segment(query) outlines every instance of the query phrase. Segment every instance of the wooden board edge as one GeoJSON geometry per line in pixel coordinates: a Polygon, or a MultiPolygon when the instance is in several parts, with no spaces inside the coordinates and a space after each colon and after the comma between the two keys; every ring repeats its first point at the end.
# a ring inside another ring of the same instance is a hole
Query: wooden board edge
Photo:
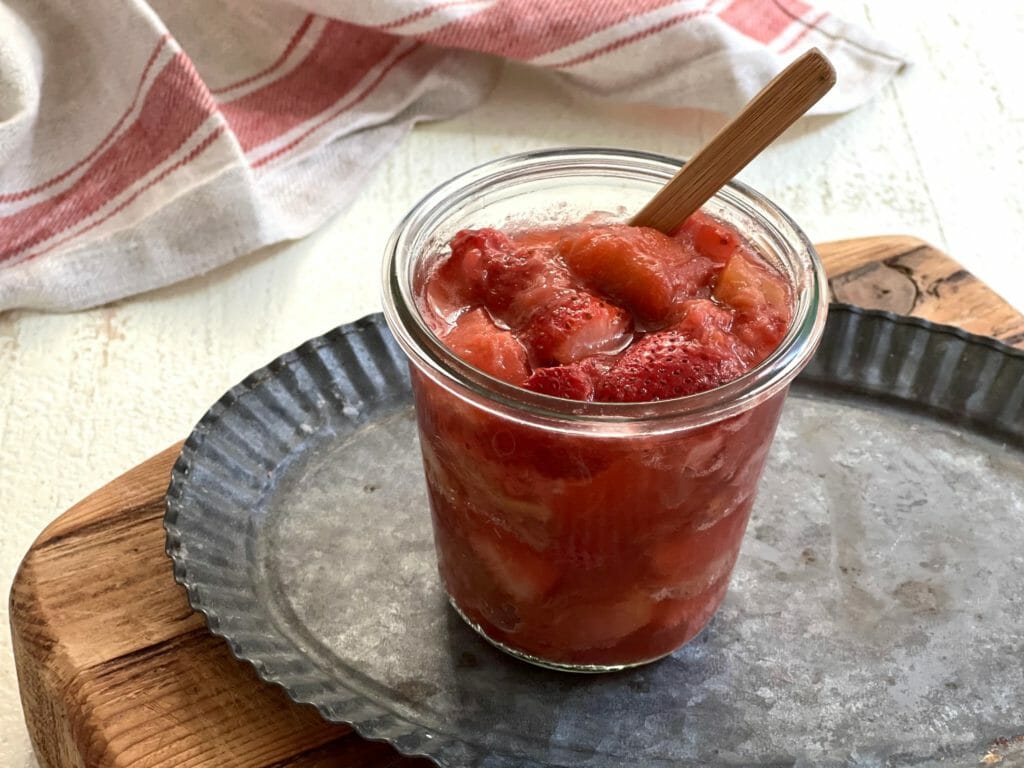
{"type": "Polygon", "coordinates": [[[43,765],[85,767],[81,756],[91,753],[98,745],[90,743],[94,735],[88,733],[88,702],[83,689],[83,670],[77,670],[66,654],[60,639],[50,628],[50,623],[36,594],[37,582],[32,576],[37,555],[45,545],[76,533],[85,527],[106,519],[115,510],[127,515],[161,501],[169,482],[170,472],[183,444],[179,442],[136,466],[80,501],[45,527],[30,547],[15,573],[9,595],[9,619],[15,668],[24,715],[33,747],[43,765]],[[122,510],[112,500],[131,498],[134,502],[131,508],[122,510]],[[71,713],[74,707],[87,716],[76,720],[81,724],[77,729],[71,713]],[[41,739],[40,734],[50,734],[50,739],[41,739]],[[166,483],[157,480],[166,476],[166,483]]]}
{"type": "Polygon", "coordinates": [[[183,445],[182,440],[144,461],[87,496],[46,526],[30,547],[29,554],[37,548],[54,539],[71,534],[82,527],[104,518],[114,509],[118,507],[110,502],[110,498],[133,498],[133,509],[156,502],[163,497],[170,480],[170,472],[180,453],[183,445]],[[113,494],[109,491],[115,487],[119,493],[113,494]],[[166,478],[165,482],[160,482],[161,477],[166,478]]]}
{"type": "Polygon", "coordinates": [[[945,258],[959,266],[958,262],[928,242],[915,236],[902,234],[832,240],[816,243],[814,247],[824,261],[838,253],[848,253],[858,259],[864,259],[882,253],[886,254],[885,259],[897,258],[913,251],[924,248],[931,248],[940,252],[945,258]]]}
{"type": "Polygon", "coordinates": [[[74,707],[85,709],[88,705],[83,690],[82,674],[69,659],[59,638],[52,632],[39,600],[35,598],[35,581],[32,577],[34,553],[34,548],[28,553],[15,574],[9,598],[9,613],[14,663],[25,721],[32,745],[42,765],[85,767],[82,756],[86,751],[78,749],[88,737],[77,724],[72,712],[74,707]]]}

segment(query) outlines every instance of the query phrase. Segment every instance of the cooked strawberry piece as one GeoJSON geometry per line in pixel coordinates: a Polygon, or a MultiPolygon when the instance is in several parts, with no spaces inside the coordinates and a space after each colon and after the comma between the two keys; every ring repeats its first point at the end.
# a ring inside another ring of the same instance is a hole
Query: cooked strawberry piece
{"type": "Polygon", "coordinates": [[[538,308],[518,336],[528,349],[535,364],[540,366],[560,364],[566,365],[596,354],[608,354],[620,351],[631,340],[631,324],[629,314],[622,309],[589,293],[568,289],[556,295],[550,304],[538,308]]]}
{"type": "Polygon", "coordinates": [[[724,264],[735,251],[738,246],[738,241],[735,235],[716,224],[708,224],[700,228],[695,236],[694,243],[698,251],[704,256],[719,264],[724,264]]]}
{"type": "Polygon", "coordinates": [[[497,254],[511,252],[514,248],[512,241],[501,231],[491,228],[461,230],[455,234],[450,243],[451,251],[451,260],[461,265],[463,273],[467,280],[474,280],[479,275],[484,258],[493,258],[497,254]]]}
{"type": "Polygon", "coordinates": [[[611,225],[598,228],[586,229],[564,238],[559,246],[562,256],[573,272],[589,286],[610,299],[627,307],[641,323],[656,327],[665,320],[677,298],[705,293],[714,270],[712,262],[700,256],[683,240],[672,238],[654,229],[621,225],[611,225]]]}
{"type": "Polygon", "coordinates": [[[426,282],[424,293],[427,305],[435,317],[428,316],[428,322],[434,319],[440,319],[441,323],[430,322],[435,332],[443,332],[445,325],[453,324],[461,313],[468,307],[487,302],[489,296],[487,283],[488,265],[492,270],[503,261],[512,259],[515,247],[504,233],[493,229],[461,230],[450,240],[451,253],[434,267],[426,282]]]}
{"type": "Polygon", "coordinates": [[[716,425],[694,430],[694,431],[678,440],[675,447],[677,451],[675,458],[679,466],[685,470],[685,475],[692,477],[704,477],[718,470],[723,466],[730,443],[727,433],[716,425]]]}
{"type": "Polygon", "coordinates": [[[562,398],[583,401],[592,399],[594,388],[593,381],[585,369],[578,364],[566,366],[558,366],[535,369],[526,383],[526,388],[540,393],[562,398]]]}
{"type": "Polygon", "coordinates": [[[513,250],[513,245],[505,234],[497,230],[486,228],[477,230],[462,230],[456,233],[450,243],[451,253],[439,266],[432,277],[432,282],[449,281],[455,287],[460,288],[474,302],[479,302],[481,298],[480,278],[486,261],[491,261],[513,250]]]}
{"type": "Polygon", "coordinates": [[[526,323],[537,307],[546,305],[569,286],[569,278],[567,270],[557,262],[553,262],[541,249],[523,249],[488,260],[481,276],[481,290],[482,302],[492,313],[511,328],[517,329],[526,323]]]}
{"type": "MultiPolygon", "coordinates": [[[[521,329],[536,312],[538,307],[544,307],[557,302],[560,295],[573,290],[571,276],[567,268],[550,253],[541,249],[531,249],[519,254],[528,266],[529,279],[518,280],[514,279],[497,281],[489,296],[503,296],[509,294],[512,298],[507,301],[506,307],[501,313],[501,319],[513,329],[521,329]]],[[[504,301],[499,298],[495,303],[504,301]]]]}
{"type": "Polygon", "coordinates": [[[680,247],[675,241],[657,230],[619,225],[589,229],[563,239],[560,245],[561,254],[574,273],[591,287],[613,300],[626,306],[644,322],[658,322],[667,315],[671,307],[674,291],[671,269],[680,258],[680,247]]]}
{"type": "Polygon", "coordinates": [[[748,515],[741,511],[725,517],[715,525],[704,531],[689,529],[662,538],[653,544],[650,553],[650,561],[657,587],[674,597],[695,596],[730,573],[738,552],[738,544],[746,525],[748,515]]]}
{"type": "Polygon", "coordinates": [[[790,310],[790,291],[784,278],[742,252],[738,252],[730,258],[719,276],[714,289],[714,297],[735,309],[738,314],[751,318],[762,317],[767,313],[773,316],[789,318],[790,310]]]}
{"type": "Polygon", "coordinates": [[[752,361],[752,356],[746,343],[738,339],[734,328],[735,318],[732,311],[710,299],[692,299],[681,304],[674,310],[670,330],[674,330],[705,347],[723,352],[728,357],[736,356],[749,365],[752,361]]]}
{"type": "Polygon", "coordinates": [[[459,317],[455,325],[443,338],[444,343],[462,360],[490,375],[516,385],[523,385],[530,375],[526,351],[512,333],[498,327],[482,309],[476,309],[459,317]]]}
{"type": "MultiPolygon", "coordinates": [[[[493,229],[461,230],[452,241],[452,255],[444,266],[454,263],[452,279],[457,286],[465,286],[461,292],[474,302],[483,304],[495,318],[514,329],[525,323],[536,307],[550,302],[554,295],[568,287],[570,283],[569,272],[556,256],[553,245],[544,246],[541,242],[528,247],[510,240],[506,235],[493,229]]],[[[436,278],[447,279],[450,275],[438,272],[436,278]]]]}
{"type": "Polygon", "coordinates": [[[556,584],[560,575],[559,570],[542,555],[529,547],[496,531],[486,532],[478,531],[471,534],[470,545],[494,580],[496,586],[507,595],[521,603],[534,602],[544,597],[556,584]]]}
{"type": "Polygon", "coordinates": [[[788,320],[778,317],[767,317],[763,319],[749,319],[741,317],[737,319],[733,333],[740,343],[745,346],[744,359],[752,366],[761,362],[777,347],[785,335],[788,328],[788,320]]]}
{"type": "Polygon", "coordinates": [[[438,290],[442,306],[448,298],[467,297],[467,303],[483,304],[493,316],[512,328],[519,327],[529,316],[537,305],[546,303],[555,292],[565,289],[569,283],[568,269],[554,257],[553,247],[524,247],[496,229],[461,230],[452,240],[452,254],[438,269],[432,282],[450,281],[453,285],[448,294],[438,290]]]}
{"type": "Polygon", "coordinates": [[[692,597],[668,598],[655,604],[653,624],[662,628],[678,628],[675,633],[680,641],[685,641],[694,636],[705,626],[722,602],[728,586],[728,579],[723,579],[705,592],[692,597]]]}
{"type": "Polygon", "coordinates": [[[502,458],[506,467],[529,474],[539,483],[548,483],[552,480],[559,481],[588,479],[601,470],[610,461],[608,447],[604,442],[583,440],[555,432],[541,432],[536,427],[525,426],[507,427],[502,439],[511,445],[514,440],[514,450],[510,453],[506,451],[507,445],[502,445],[500,450],[496,450],[492,439],[490,447],[492,455],[505,453],[502,458]]]}
{"type": "Polygon", "coordinates": [[[463,230],[456,234],[451,243],[451,253],[437,262],[430,271],[425,283],[423,294],[428,311],[423,314],[435,332],[442,333],[469,307],[479,303],[478,277],[482,252],[511,247],[504,235],[496,230],[481,230],[477,231],[463,230]]]}
{"type": "Polygon", "coordinates": [[[780,342],[788,327],[791,315],[791,300],[789,288],[783,277],[766,266],[757,262],[739,250],[729,260],[719,277],[714,290],[714,297],[735,309],[737,317],[733,331],[734,335],[749,348],[748,361],[753,364],[764,359],[780,342]]]}
{"type": "Polygon", "coordinates": [[[742,362],[727,350],[706,347],[676,331],[665,331],[648,335],[629,348],[598,383],[595,392],[595,399],[612,402],[639,402],[680,397],[711,389],[739,376],[745,371],[742,362]]]}
{"type": "Polygon", "coordinates": [[[673,275],[675,289],[674,302],[678,303],[694,298],[705,298],[711,296],[711,286],[715,275],[720,268],[714,262],[700,255],[694,255],[687,260],[676,265],[673,275]]]}
{"type": "Polygon", "coordinates": [[[641,629],[649,623],[653,616],[653,604],[650,598],[639,592],[631,592],[617,599],[580,602],[561,607],[552,629],[552,634],[559,646],[576,651],[607,647],[641,629]]]}
{"type": "Polygon", "coordinates": [[[607,355],[596,355],[594,356],[585,358],[578,363],[582,371],[585,372],[592,382],[596,382],[609,371],[614,364],[616,357],[607,355]]]}
{"type": "Polygon", "coordinates": [[[728,336],[733,324],[733,315],[729,310],[708,299],[694,299],[681,303],[673,312],[672,324],[671,328],[690,338],[703,344],[716,343],[715,345],[728,344],[728,336]]]}
{"type": "Polygon", "coordinates": [[[606,452],[606,466],[596,468],[589,477],[580,478],[578,482],[566,483],[552,495],[550,505],[553,511],[551,525],[562,544],[560,556],[574,568],[589,572],[618,560],[650,522],[650,515],[658,513],[658,490],[650,481],[655,473],[638,466],[634,458],[617,458],[613,449],[606,452]]]}
{"type": "Polygon", "coordinates": [[[712,217],[700,211],[691,215],[686,221],[677,237],[689,237],[700,254],[720,265],[725,264],[739,246],[739,240],[735,232],[712,217]]]}

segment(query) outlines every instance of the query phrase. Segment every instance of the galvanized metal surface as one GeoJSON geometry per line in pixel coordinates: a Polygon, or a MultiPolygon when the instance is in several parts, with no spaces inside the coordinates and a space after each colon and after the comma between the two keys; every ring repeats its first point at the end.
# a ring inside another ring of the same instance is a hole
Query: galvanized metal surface
{"type": "Polygon", "coordinates": [[[332,719],[351,722],[363,733],[449,766],[811,766],[945,766],[978,764],[992,754],[1013,765],[993,747],[1024,732],[1024,452],[1024,355],[960,332],[875,313],[835,308],[821,353],[789,398],[728,597],[710,626],[687,647],[655,665],[614,675],[579,677],[532,668],[491,649],[448,609],[437,576],[404,362],[379,319],[363,321],[305,345],[231,391],[198,425],[176,468],[169,496],[168,547],[192,603],[258,672],[332,719]]]}

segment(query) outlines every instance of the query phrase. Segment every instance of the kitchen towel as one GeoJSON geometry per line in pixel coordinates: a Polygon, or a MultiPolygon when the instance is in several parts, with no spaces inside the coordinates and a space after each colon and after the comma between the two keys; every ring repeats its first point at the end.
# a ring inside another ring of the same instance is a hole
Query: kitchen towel
{"type": "Polygon", "coordinates": [[[504,59],[533,64],[592,96],[734,112],[790,60],[815,45],[836,64],[839,85],[815,108],[821,113],[847,111],[870,97],[903,63],[898,52],[855,27],[798,0],[150,0],[0,0],[0,309],[70,310],[89,307],[200,274],[269,243],[304,236],[350,203],[371,171],[417,121],[450,117],[479,103],[494,86],[504,59]]]}

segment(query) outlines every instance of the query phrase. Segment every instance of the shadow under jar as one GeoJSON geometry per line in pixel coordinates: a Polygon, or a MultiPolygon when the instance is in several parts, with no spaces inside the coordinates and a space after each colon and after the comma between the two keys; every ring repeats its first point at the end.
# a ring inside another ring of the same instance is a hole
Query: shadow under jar
{"type": "Polygon", "coordinates": [[[737,229],[755,251],[791,283],[792,321],[778,348],[746,374],[712,390],[681,398],[643,403],[578,402],[538,394],[492,378],[456,357],[429,328],[417,307],[416,294],[432,261],[445,253],[450,239],[460,229],[558,226],[581,220],[594,211],[620,212],[623,219],[643,205],[682,165],[667,157],[622,150],[576,149],[527,153],[485,164],[443,184],[420,201],[398,226],[387,247],[384,269],[384,302],[387,321],[409,359],[440,574],[452,605],[481,636],[514,656],[544,666],[573,671],[610,671],[651,662],[681,647],[706,625],[724,598],[788,386],[812,356],[822,333],[827,305],[824,272],[807,238],[781,210],[757,193],[735,182],[720,191],[702,210],[737,229]]]}

